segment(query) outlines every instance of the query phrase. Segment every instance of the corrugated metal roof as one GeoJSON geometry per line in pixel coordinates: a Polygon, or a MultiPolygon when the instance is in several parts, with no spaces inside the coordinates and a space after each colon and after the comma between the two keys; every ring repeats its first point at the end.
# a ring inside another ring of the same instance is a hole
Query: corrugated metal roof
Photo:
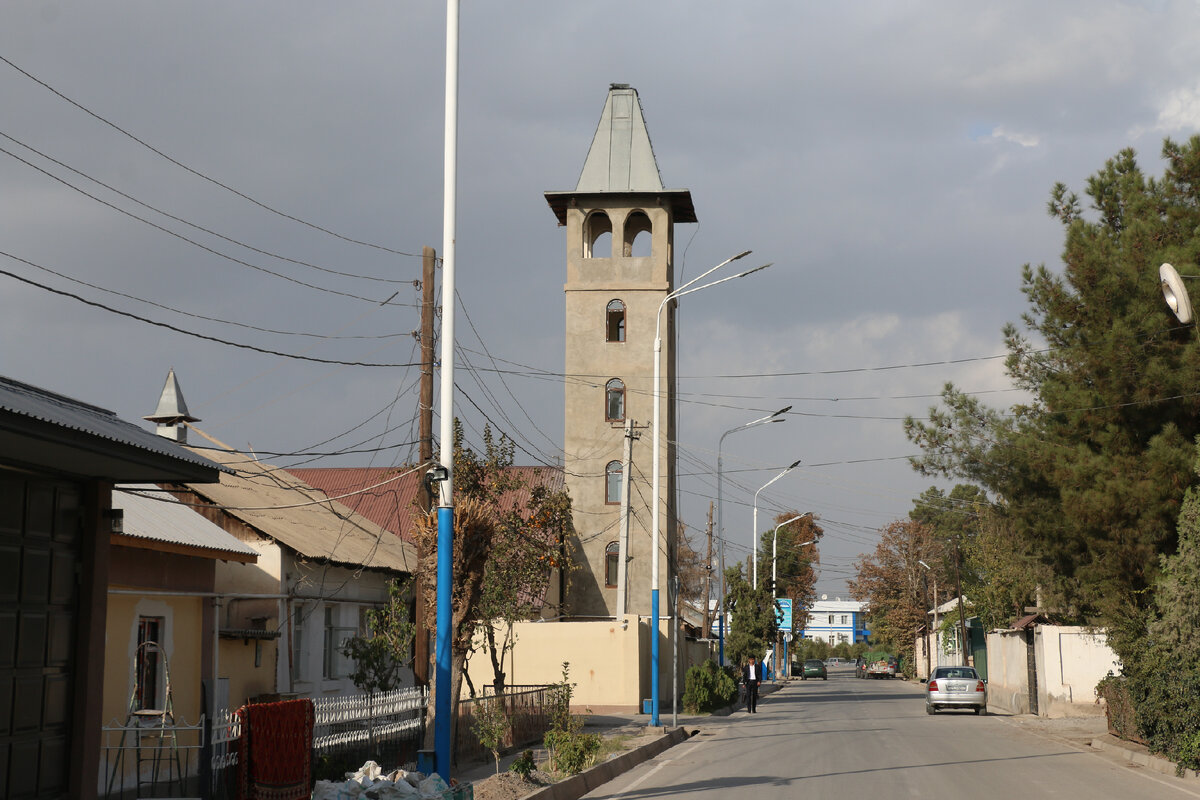
{"type": "Polygon", "coordinates": [[[113,412],[45,390],[7,378],[0,377],[0,411],[71,430],[167,458],[210,469],[221,469],[218,465],[169,441],[120,418],[113,412]]]}
{"type": "Polygon", "coordinates": [[[232,449],[193,426],[192,431],[224,449],[204,449],[204,454],[237,472],[222,475],[219,484],[188,484],[189,488],[225,509],[227,513],[307,558],[325,560],[345,566],[361,566],[412,573],[418,568],[415,548],[376,523],[336,501],[310,502],[326,498],[323,494],[284,470],[232,449]]]}
{"type": "Polygon", "coordinates": [[[128,485],[120,487],[137,492],[113,491],[112,506],[124,510],[123,535],[132,537],[174,544],[211,552],[217,558],[223,553],[258,557],[256,551],[154,485],[128,485]]]}
{"type": "MultiPolygon", "coordinates": [[[[370,520],[396,534],[407,542],[412,542],[413,519],[424,470],[403,474],[408,468],[379,468],[299,468],[288,471],[298,479],[321,491],[329,498],[352,494],[338,501],[370,520]]],[[[501,501],[506,505],[524,505],[529,501],[531,489],[536,486],[544,486],[553,493],[564,488],[563,469],[556,467],[509,467],[508,471],[514,474],[522,484],[522,488],[506,494],[501,501]]]]}

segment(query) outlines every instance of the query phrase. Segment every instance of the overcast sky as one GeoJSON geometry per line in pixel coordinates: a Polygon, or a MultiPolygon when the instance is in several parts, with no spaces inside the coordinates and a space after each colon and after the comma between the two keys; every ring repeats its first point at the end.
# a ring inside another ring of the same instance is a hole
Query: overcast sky
{"type": "MultiPolygon", "coordinates": [[[[742,558],[749,547],[753,492],[793,460],[804,464],[760,495],[760,529],[779,510],[814,511],[826,531],[819,591],[843,597],[851,564],[931,481],[911,471],[901,419],[926,412],[947,380],[1002,407],[1018,399],[1003,373],[1001,327],[1025,311],[1019,273],[1025,262],[1059,268],[1063,229],[1044,209],[1057,180],[1077,189],[1119,149],[1134,146],[1147,173],[1160,173],[1162,137],[1188,138],[1200,124],[1200,11],[1195,2],[606,2],[464,2],[461,11],[458,246],[460,414],[475,432],[489,419],[518,442],[520,464],[561,460],[565,239],[542,193],[574,189],[611,82],[637,88],[665,186],[691,189],[699,221],[676,229],[677,273],[685,281],[744,248],[773,269],[684,299],[680,311],[680,477],[683,522],[702,535],[721,433],[790,403],[788,421],[726,438],[728,558],[742,558]]],[[[304,361],[230,346],[191,333],[311,359],[399,365],[415,362],[421,247],[441,248],[445,6],[442,2],[10,2],[0,24],[0,329],[4,375],[111,409],[130,421],[152,412],[171,366],[202,429],[233,446],[268,453],[383,449],[312,462],[388,466],[414,457],[417,369],[304,361]],[[157,327],[53,292],[58,291],[187,332],[157,327]]]]}

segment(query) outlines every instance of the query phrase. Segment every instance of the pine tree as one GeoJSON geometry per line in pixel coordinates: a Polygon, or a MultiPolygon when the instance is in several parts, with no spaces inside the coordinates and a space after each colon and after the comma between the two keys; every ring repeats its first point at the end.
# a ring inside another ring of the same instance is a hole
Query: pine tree
{"type": "Polygon", "coordinates": [[[1185,272],[1196,272],[1200,251],[1200,136],[1184,144],[1166,141],[1162,153],[1169,166],[1161,179],[1144,177],[1132,150],[1123,150],[1086,182],[1092,209],[1085,213],[1078,196],[1059,183],[1051,193],[1048,211],[1063,224],[1066,236],[1061,274],[1025,265],[1021,278],[1030,309],[1022,317],[1024,332],[1011,323],[1004,328],[1009,376],[1033,399],[1002,414],[948,384],[928,421],[905,420],[906,433],[925,453],[913,463],[923,473],[966,478],[984,488],[1003,508],[1014,551],[1029,552],[1052,584],[1044,587],[1065,616],[1091,622],[1115,619],[1123,608],[1146,608],[1161,555],[1176,550],[1175,518],[1191,478],[1191,441],[1200,429],[1200,349],[1195,331],[1178,326],[1161,296],[1157,267],[1169,261],[1185,272]]]}

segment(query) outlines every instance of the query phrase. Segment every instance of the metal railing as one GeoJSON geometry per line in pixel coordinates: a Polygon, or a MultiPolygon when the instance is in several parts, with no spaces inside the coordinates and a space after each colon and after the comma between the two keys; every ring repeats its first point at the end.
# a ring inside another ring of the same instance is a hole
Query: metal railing
{"type": "MultiPolygon", "coordinates": [[[[505,709],[509,722],[509,729],[500,747],[505,750],[540,741],[550,725],[549,703],[551,686],[518,686],[507,686],[504,695],[505,709]]],[[[454,755],[457,763],[461,763],[491,757],[491,751],[479,741],[474,724],[474,711],[478,703],[495,700],[495,693],[490,687],[484,687],[481,694],[474,698],[465,698],[460,701],[457,730],[457,740],[454,755]]]]}
{"type": "Polygon", "coordinates": [[[100,770],[98,796],[112,800],[128,800],[141,797],[176,797],[195,796],[201,793],[203,767],[201,755],[204,744],[204,720],[194,725],[159,715],[152,719],[133,717],[124,725],[114,723],[102,728],[100,770]]]}

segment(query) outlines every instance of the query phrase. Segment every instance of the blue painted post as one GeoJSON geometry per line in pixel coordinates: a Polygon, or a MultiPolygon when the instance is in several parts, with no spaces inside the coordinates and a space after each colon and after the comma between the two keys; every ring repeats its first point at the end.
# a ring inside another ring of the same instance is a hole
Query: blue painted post
{"type": "Polygon", "coordinates": [[[452,581],[452,566],[454,507],[441,506],[438,510],[436,642],[435,647],[436,666],[435,677],[435,755],[437,773],[448,783],[450,779],[452,714],[451,673],[452,581]]]}
{"type": "Polygon", "coordinates": [[[655,727],[659,726],[659,608],[659,589],[653,588],[651,594],[652,617],[651,632],[651,660],[652,666],[651,673],[651,698],[652,712],[650,725],[655,727]]]}

